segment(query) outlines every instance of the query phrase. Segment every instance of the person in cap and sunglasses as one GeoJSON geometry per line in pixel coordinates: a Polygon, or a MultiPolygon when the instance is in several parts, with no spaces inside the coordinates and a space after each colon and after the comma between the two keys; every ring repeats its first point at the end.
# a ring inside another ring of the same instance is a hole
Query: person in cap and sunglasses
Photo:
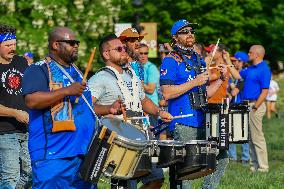
{"type": "MultiPolygon", "coordinates": [[[[165,122],[171,121],[172,117],[170,114],[164,111],[160,111],[159,107],[152,102],[148,97],[146,97],[140,80],[136,75],[133,69],[125,66],[128,62],[125,46],[115,35],[110,35],[103,38],[100,43],[100,54],[107,66],[98,71],[95,75],[91,77],[88,83],[90,87],[94,101],[95,112],[101,116],[114,116],[122,120],[123,118],[122,112],[124,108],[126,112],[126,117],[143,116],[143,111],[151,115],[160,116],[165,122]]],[[[144,185],[142,188],[160,188],[163,180],[163,174],[162,169],[153,176],[153,168],[152,173],[149,177],[141,178],[144,185]]],[[[119,183],[120,187],[130,189],[137,188],[137,183],[132,180],[125,181],[121,180],[119,183]]],[[[113,180],[113,184],[118,182],[113,180]]]]}
{"type": "Polygon", "coordinates": [[[29,109],[30,120],[29,129],[29,150],[32,162],[33,182],[32,188],[37,189],[55,189],[70,188],[87,189],[95,187],[79,178],[79,169],[95,131],[96,127],[96,117],[93,113],[91,92],[84,82],[82,84],[82,74],[74,64],[78,57],[78,48],[80,43],[71,29],[64,27],[58,27],[50,32],[48,40],[49,55],[44,59],[31,65],[25,72],[23,82],[23,92],[26,104],[29,109]],[[80,98],[77,104],[75,101],[76,98],[80,98]],[[82,97],[84,95],[86,102],[82,97]]]}
{"type": "Polygon", "coordinates": [[[28,152],[28,135],[27,128],[28,130],[29,117],[25,103],[22,97],[22,86],[24,71],[27,69],[28,65],[27,61],[22,57],[16,55],[16,47],[17,43],[16,38],[16,30],[14,27],[0,24],[0,78],[1,76],[0,95],[0,140],[0,188],[9,188],[9,189],[30,187],[31,183],[31,171],[30,158],[28,152]]]}
{"type": "MultiPolygon", "coordinates": [[[[205,120],[204,113],[201,107],[206,104],[206,93],[208,97],[212,96],[222,83],[221,79],[216,80],[213,85],[207,87],[206,85],[209,79],[209,75],[207,71],[204,71],[206,64],[204,60],[200,58],[198,54],[193,50],[195,42],[195,32],[196,24],[191,23],[184,19],[175,22],[171,30],[173,45],[173,51],[168,56],[164,58],[160,70],[160,83],[164,98],[168,101],[168,111],[174,116],[193,114],[194,116],[183,118],[173,120],[169,125],[170,129],[174,134],[175,139],[180,141],[199,140],[205,140],[205,120]],[[202,99],[198,97],[202,95],[202,99]]],[[[211,176],[205,179],[203,186],[203,188],[215,188],[217,185],[220,179],[212,179],[211,176]]],[[[190,188],[190,181],[182,181],[182,188],[190,188]]],[[[223,175],[216,175],[213,172],[214,177],[220,178],[223,175]]],[[[227,70],[222,68],[221,70],[224,74],[227,70]]]]}
{"type": "Polygon", "coordinates": [[[144,37],[144,35],[140,35],[136,29],[134,28],[127,28],[129,29],[125,29],[120,35],[119,38],[121,41],[126,47],[127,57],[129,66],[134,70],[139,79],[143,82],[144,80],[144,72],[143,67],[139,61],[139,47],[140,43],[139,43],[144,37]]]}

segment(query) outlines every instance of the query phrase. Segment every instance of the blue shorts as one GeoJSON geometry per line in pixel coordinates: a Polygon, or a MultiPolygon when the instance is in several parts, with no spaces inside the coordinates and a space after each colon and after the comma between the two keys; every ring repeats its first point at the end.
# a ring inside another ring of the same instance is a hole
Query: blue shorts
{"type": "Polygon", "coordinates": [[[33,183],[32,189],[65,189],[96,189],[97,187],[88,183],[84,181],[78,177],[80,166],[82,162],[82,158],[78,157],[67,158],[50,160],[45,160],[37,161],[32,163],[33,183]]]}

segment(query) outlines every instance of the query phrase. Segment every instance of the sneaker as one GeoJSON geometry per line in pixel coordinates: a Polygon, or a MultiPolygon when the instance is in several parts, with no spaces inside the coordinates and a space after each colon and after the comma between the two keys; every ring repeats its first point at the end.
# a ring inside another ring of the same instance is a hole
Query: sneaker
{"type": "Polygon", "coordinates": [[[264,173],[268,173],[269,169],[258,168],[257,171],[260,172],[264,173]]]}
{"type": "Polygon", "coordinates": [[[256,168],[252,166],[253,167],[250,167],[249,171],[253,173],[256,172],[257,169],[256,168]]]}
{"type": "Polygon", "coordinates": [[[232,162],[237,162],[237,159],[231,158],[229,158],[229,161],[232,162]]]}

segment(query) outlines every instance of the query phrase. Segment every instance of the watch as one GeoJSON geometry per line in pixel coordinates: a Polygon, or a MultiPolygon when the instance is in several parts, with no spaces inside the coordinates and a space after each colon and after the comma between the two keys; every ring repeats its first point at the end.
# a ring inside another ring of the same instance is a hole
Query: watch
{"type": "Polygon", "coordinates": [[[252,105],[252,109],[253,109],[257,110],[258,108],[254,105],[252,105]]]}

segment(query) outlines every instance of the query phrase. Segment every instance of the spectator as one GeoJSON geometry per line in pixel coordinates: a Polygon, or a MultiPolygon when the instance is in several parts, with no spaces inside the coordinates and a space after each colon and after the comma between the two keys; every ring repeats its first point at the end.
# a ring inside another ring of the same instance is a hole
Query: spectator
{"type": "Polygon", "coordinates": [[[31,186],[31,170],[30,159],[28,151],[28,139],[27,126],[29,122],[29,118],[23,97],[22,96],[22,83],[24,72],[28,66],[27,61],[22,57],[16,55],[16,29],[6,25],[0,25],[0,74],[1,78],[0,93],[0,148],[0,188],[10,189],[21,188],[25,188],[31,186]]]}
{"type": "Polygon", "coordinates": [[[31,52],[27,52],[25,53],[24,53],[23,57],[27,60],[29,65],[31,65],[34,61],[34,56],[31,52]]]}
{"type": "Polygon", "coordinates": [[[276,108],[277,94],[279,92],[279,88],[278,83],[274,80],[276,73],[275,75],[275,71],[272,76],[272,78],[270,82],[270,85],[267,97],[266,96],[267,112],[267,118],[270,119],[271,119],[271,112],[274,112],[277,119],[279,116],[278,112],[276,108]]]}
{"type": "MultiPolygon", "coordinates": [[[[149,49],[147,45],[145,44],[140,44],[139,53],[140,54],[139,61],[143,66],[144,72],[144,90],[146,94],[147,97],[152,100],[152,102],[156,104],[157,106],[159,103],[158,93],[159,81],[159,72],[157,67],[152,63],[148,60],[149,49]]],[[[152,126],[156,126],[157,124],[157,117],[155,116],[150,115],[150,123],[152,126]]]]}
{"type": "Polygon", "coordinates": [[[250,49],[248,54],[249,56],[249,60],[252,61],[252,65],[242,72],[241,71],[241,75],[244,80],[244,91],[243,89],[244,100],[249,100],[252,110],[250,113],[250,120],[251,146],[251,158],[253,165],[250,169],[251,173],[256,171],[261,172],[268,172],[269,169],[268,160],[267,148],[265,139],[264,134],[262,130],[262,120],[264,115],[266,111],[266,107],[264,102],[266,97],[267,96],[271,78],[271,72],[267,64],[263,59],[265,54],[265,50],[263,46],[259,45],[253,45],[250,49]]]}

